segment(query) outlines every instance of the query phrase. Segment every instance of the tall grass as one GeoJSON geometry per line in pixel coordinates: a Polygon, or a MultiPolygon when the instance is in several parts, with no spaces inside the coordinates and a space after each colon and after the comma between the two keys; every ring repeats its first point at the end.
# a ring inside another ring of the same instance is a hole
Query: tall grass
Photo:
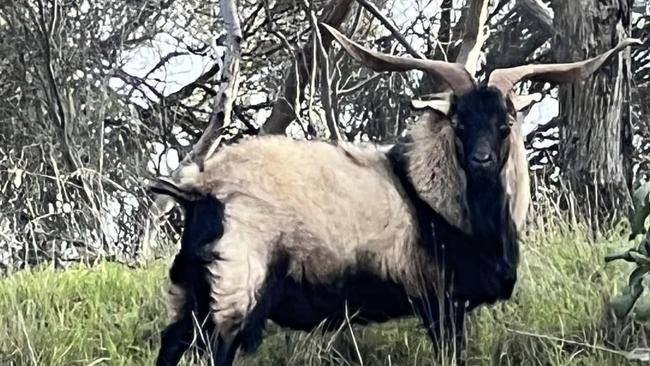
{"type": "MultiPolygon", "coordinates": [[[[617,247],[621,238],[618,234],[606,235],[595,241],[579,227],[553,223],[552,228],[540,229],[524,238],[519,280],[514,298],[508,302],[480,309],[471,315],[467,329],[467,357],[469,365],[619,365],[629,363],[624,356],[625,352],[643,345],[644,329],[627,322],[617,324],[607,307],[607,301],[624,281],[626,270],[621,264],[604,266],[603,256],[612,247],[617,247]]],[[[57,270],[47,267],[23,271],[0,279],[0,365],[140,365],[153,364],[158,343],[158,333],[167,321],[165,299],[167,262],[159,261],[135,269],[114,263],[102,263],[96,266],[57,270]]],[[[435,365],[428,340],[415,319],[405,319],[380,325],[361,327],[342,326],[337,332],[324,333],[316,331],[311,333],[289,332],[270,326],[264,343],[256,355],[240,357],[239,365],[435,365]]]]}

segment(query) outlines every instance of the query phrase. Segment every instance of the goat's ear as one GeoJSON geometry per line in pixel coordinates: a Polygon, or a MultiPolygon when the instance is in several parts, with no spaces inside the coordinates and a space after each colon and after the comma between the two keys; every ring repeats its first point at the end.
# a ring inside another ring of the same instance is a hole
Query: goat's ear
{"type": "Polygon", "coordinates": [[[462,95],[469,91],[475,87],[475,81],[462,64],[431,60],[402,57],[376,52],[362,46],[351,40],[332,27],[324,23],[320,23],[323,29],[330,33],[333,37],[347,52],[351,57],[370,68],[376,71],[407,71],[417,69],[428,73],[446,82],[456,95],[462,95]]]}
{"type": "Polygon", "coordinates": [[[181,187],[174,182],[168,179],[159,177],[153,180],[147,187],[152,193],[170,196],[180,203],[186,203],[198,200],[204,196],[203,194],[194,189],[181,187]]]}
{"type": "Polygon", "coordinates": [[[516,95],[511,98],[513,104],[514,110],[518,112],[526,109],[532,105],[533,103],[540,102],[542,98],[542,93],[532,93],[534,94],[522,95],[516,95]]]}
{"type": "Polygon", "coordinates": [[[411,102],[412,107],[417,110],[426,109],[432,109],[446,116],[450,116],[452,109],[452,94],[443,92],[444,93],[439,93],[425,96],[421,99],[413,99],[411,102]]]}
{"type": "Polygon", "coordinates": [[[625,39],[612,49],[606,52],[587,60],[577,62],[557,64],[527,65],[503,69],[494,70],[489,77],[488,85],[495,87],[501,91],[504,95],[508,95],[515,84],[525,79],[546,82],[559,83],[559,84],[575,82],[584,79],[589,76],[597,70],[612,57],[630,45],[639,45],[643,43],[637,39],[625,39]]]}

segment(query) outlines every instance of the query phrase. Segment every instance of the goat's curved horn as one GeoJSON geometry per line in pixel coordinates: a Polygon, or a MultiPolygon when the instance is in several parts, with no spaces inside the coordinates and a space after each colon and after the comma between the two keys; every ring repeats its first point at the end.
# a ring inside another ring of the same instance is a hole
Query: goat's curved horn
{"type": "Polygon", "coordinates": [[[330,33],[354,59],[376,71],[406,71],[415,69],[423,71],[438,77],[446,82],[457,96],[463,95],[475,87],[475,82],[473,78],[462,64],[431,60],[401,57],[386,54],[373,51],[358,44],[348,38],[329,25],[321,22],[321,26],[330,33]]]}
{"type": "Polygon", "coordinates": [[[525,79],[563,84],[561,83],[570,83],[584,79],[593,73],[597,70],[614,55],[631,45],[636,44],[643,44],[639,39],[625,39],[614,48],[606,52],[587,60],[571,63],[532,65],[526,65],[503,69],[494,70],[489,77],[488,86],[493,86],[500,90],[505,95],[507,96],[516,83],[525,79]]]}

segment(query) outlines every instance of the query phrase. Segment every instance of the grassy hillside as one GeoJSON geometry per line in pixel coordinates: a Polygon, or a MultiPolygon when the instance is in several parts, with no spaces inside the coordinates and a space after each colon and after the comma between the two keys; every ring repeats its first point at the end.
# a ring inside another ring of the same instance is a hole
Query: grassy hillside
{"type": "MultiPolygon", "coordinates": [[[[640,332],[631,325],[617,324],[608,313],[605,303],[624,281],[626,269],[619,265],[604,266],[603,257],[609,248],[620,246],[620,239],[615,235],[592,244],[581,231],[559,226],[550,231],[536,233],[523,241],[520,276],[514,300],[494,307],[483,308],[472,315],[468,328],[469,344],[469,365],[620,365],[628,362],[620,353],[636,348],[640,332]]],[[[158,332],[166,322],[165,290],[166,263],[160,261],[139,269],[111,263],[104,263],[91,267],[78,267],[64,271],[47,268],[22,272],[0,279],[0,365],[153,365],[158,341],[158,332]]],[[[433,365],[428,341],[413,318],[371,327],[343,327],[339,333],[326,335],[286,332],[270,327],[264,344],[256,355],[240,358],[239,365],[302,365],[359,364],[359,354],[365,365],[433,365]]]]}

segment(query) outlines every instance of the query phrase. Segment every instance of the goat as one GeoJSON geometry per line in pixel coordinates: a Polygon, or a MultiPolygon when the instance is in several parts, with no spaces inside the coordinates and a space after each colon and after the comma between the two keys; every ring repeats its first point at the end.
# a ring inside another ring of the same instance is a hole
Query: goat
{"type": "Polygon", "coordinates": [[[202,171],[196,164],[182,169],[180,183],[161,179],[150,185],[153,192],[172,196],[184,207],[185,217],[181,247],[170,271],[174,320],[162,333],[157,365],[176,365],[193,340],[194,318],[204,321],[202,328],[212,336],[214,365],[232,365],[238,348],[251,353],[261,342],[266,319],[286,328],[309,331],[322,324],[327,330],[345,320],[346,310],[359,314],[350,321],[358,323],[381,322],[415,313],[420,316],[434,344],[448,340],[459,349],[465,314],[480,305],[510,298],[517,280],[518,248],[517,230],[522,224],[529,201],[528,173],[522,136],[516,121],[512,89],[519,80],[530,79],[560,83],[579,80],[594,72],[610,57],[634,42],[627,40],[602,55],[577,63],[523,66],[493,71],[486,85],[479,87],[461,64],[398,57],[374,52],[358,45],[330,27],[323,25],[353,58],[378,71],[422,70],[448,84],[452,91],[448,101],[428,102],[408,137],[386,152],[347,144],[318,141],[295,141],[287,137],[267,136],[253,138],[225,147],[205,160],[202,171]]]}

